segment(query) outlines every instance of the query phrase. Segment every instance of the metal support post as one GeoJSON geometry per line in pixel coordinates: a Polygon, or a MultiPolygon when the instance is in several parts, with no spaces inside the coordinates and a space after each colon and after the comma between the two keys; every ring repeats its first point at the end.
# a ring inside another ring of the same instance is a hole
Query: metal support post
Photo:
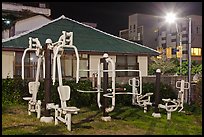
{"type": "Polygon", "coordinates": [[[46,109],[46,104],[49,103],[50,103],[51,96],[50,91],[51,93],[51,52],[49,48],[48,50],[48,44],[46,44],[45,47],[45,104],[44,102],[45,113],[44,111],[45,116],[50,116],[50,110],[46,109]]]}
{"type": "MultiPolygon", "coordinates": [[[[108,72],[106,71],[107,72],[103,72],[103,95],[106,94],[107,94],[108,84],[108,72]]],[[[102,106],[103,112],[103,117],[107,117],[108,115],[108,114],[105,109],[107,108],[107,98],[103,96],[102,99],[103,97],[103,108],[102,106]]],[[[102,58],[101,61],[102,64],[103,62],[103,70],[108,70],[108,62],[106,62],[106,58],[102,58]]]]}
{"type": "Polygon", "coordinates": [[[188,103],[190,106],[191,102],[191,18],[189,18],[189,39],[188,54],[188,75],[189,89],[188,103]]]}
{"type": "Polygon", "coordinates": [[[156,71],[156,85],[155,100],[155,109],[153,114],[152,115],[152,116],[157,117],[161,117],[161,115],[160,115],[158,106],[160,98],[160,92],[159,94],[160,90],[160,81],[161,71],[162,70],[158,69],[156,71]]]}
{"type": "Polygon", "coordinates": [[[48,123],[53,121],[53,117],[50,116],[50,110],[47,109],[47,104],[50,103],[51,103],[51,51],[49,47],[52,42],[51,39],[47,39],[46,42],[45,47],[44,45],[45,55],[45,86],[44,84],[45,88],[45,96],[44,107],[43,105],[44,109],[44,115],[45,116],[41,117],[40,121],[43,122],[44,122],[48,123]]]}

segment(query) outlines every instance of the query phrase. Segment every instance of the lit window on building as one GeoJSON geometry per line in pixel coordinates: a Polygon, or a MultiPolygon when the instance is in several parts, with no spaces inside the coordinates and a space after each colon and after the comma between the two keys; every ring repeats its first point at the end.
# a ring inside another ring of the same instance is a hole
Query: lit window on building
{"type": "Polygon", "coordinates": [[[158,47],[157,50],[160,54],[160,55],[156,57],[159,59],[163,58],[162,57],[163,49],[162,47],[158,47]]]}
{"type": "Polygon", "coordinates": [[[194,56],[201,56],[201,48],[191,48],[191,55],[194,56]]]}
{"type": "Polygon", "coordinates": [[[166,47],[166,57],[168,58],[172,58],[172,47],[168,47],[167,49],[166,47]]]}
{"type": "Polygon", "coordinates": [[[141,34],[139,32],[137,36],[139,36],[137,38],[139,42],[141,39],[141,34]]]}

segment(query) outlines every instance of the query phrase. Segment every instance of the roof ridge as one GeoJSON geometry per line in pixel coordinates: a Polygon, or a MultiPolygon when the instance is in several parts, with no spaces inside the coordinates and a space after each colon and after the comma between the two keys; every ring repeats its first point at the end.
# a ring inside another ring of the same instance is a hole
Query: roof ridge
{"type": "Polygon", "coordinates": [[[66,18],[63,19],[67,19],[82,25],[86,27],[88,27],[102,33],[109,36],[122,40],[133,44],[137,44],[137,45],[142,47],[147,48],[155,52],[156,52],[160,53],[158,51],[146,46],[142,45],[138,43],[133,42],[117,36],[115,36],[106,32],[100,30],[91,26],[84,24],[75,20],[69,18],[62,15],[62,16],[66,18]]]}

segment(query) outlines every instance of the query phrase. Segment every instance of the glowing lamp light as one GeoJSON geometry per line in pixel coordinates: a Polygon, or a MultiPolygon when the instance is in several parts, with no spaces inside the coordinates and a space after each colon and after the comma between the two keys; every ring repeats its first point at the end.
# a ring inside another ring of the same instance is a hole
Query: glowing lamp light
{"type": "Polygon", "coordinates": [[[168,13],[165,18],[166,20],[166,22],[171,23],[175,22],[176,19],[176,15],[173,13],[168,13]]]}
{"type": "Polygon", "coordinates": [[[11,22],[12,21],[6,20],[5,23],[9,25],[11,22]]]}

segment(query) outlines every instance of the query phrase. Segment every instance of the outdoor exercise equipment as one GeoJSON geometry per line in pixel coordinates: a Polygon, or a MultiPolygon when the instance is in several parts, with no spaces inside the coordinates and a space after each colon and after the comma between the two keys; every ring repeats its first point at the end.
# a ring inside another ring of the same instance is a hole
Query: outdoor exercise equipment
{"type": "Polygon", "coordinates": [[[95,91],[86,91],[78,89],[77,91],[87,93],[97,93],[97,103],[99,108],[103,108],[103,116],[105,115],[107,118],[107,114],[106,113],[113,111],[115,107],[115,96],[118,95],[123,95],[128,94],[132,95],[132,104],[134,105],[138,105],[142,107],[144,107],[144,111],[145,113],[147,109],[147,105],[152,105],[152,103],[150,101],[150,96],[154,94],[152,93],[147,93],[144,95],[142,95],[142,80],[141,71],[139,70],[116,70],[115,67],[115,62],[109,57],[107,53],[105,53],[98,63],[98,69],[96,70],[79,70],[82,71],[93,71],[95,74],[97,70],[97,90],[95,91]],[[139,80],[135,78],[129,80],[129,85],[132,86],[132,92],[116,92],[115,81],[116,76],[116,72],[121,72],[119,71],[124,72],[126,71],[131,72],[138,72],[139,74],[139,80]],[[108,88],[108,73],[111,73],[111,88],[108,88]],[[106,98],[111,98],[111,106],[109,107],[108,108],[106,98]],[[103,106],[100,101],[101,93],[103,93],[103,102],[103,106]],[[101,83],[102,76],[102,72],[103,74],[103,89],[101,83]],[[111,64],[111,69],[108,69],[108,65],[111,64]],[[103,64],[103,70],[101,66],[101,65],[103,64]],[[139,88],[139,92],[138,90],[137,88],[139,88]]]}
{"type": "Polygon", "coordinates": [[[57,42],[53,44],[53,51],[54,55],[53,60],[53,65],[52,67],[53,71],[53,75],[52,79],[53,81],[53,85],[55,82],[55,73],[56,63],[57,61],[57,66],[59,85],[57,89],[59,94],[61,105],[60,107],[58,104],[54,105],[54,103],[48,103],[47,105],[47,109],[54,109],[55,111],[55,125],[57,125],[59,120],[67,125],[67,128],[70,132],[71,130],[71,115],[73,114],[77,114],[80,109],[79,109],[76,107],[68,107],[66,103],[70,98],[71,90],[69,86],[67,85],[63,85],[62,79],[61,64],[61,60],[60,60],[62,53],[63,55],[64,48],[73,48],[75,51],[76,56],[77,60],[76,80],[76,83],[78,83],[79,77],[79,59],[77,47],[73,46],[73,32],[70,32],[62,31],[63,34],[62,34],[57,42]]]}
{"type": "Polygon", "coordinates": [[[176,88],[177,88],[181,89],[178,91],[178,95],[177,99],[173,99],[173,100],[169,98],[170,99],[162,99],[162,102],[163,100],[165,104],[159,104],[158,107],[159,108],[165,109],[167,112],[167,119],[170,120],[171,118],[171,112],[177,111],[176,110],[180,107],[181,107],[179,111],[177,112],[181,112],[182,111],[184,107],[183,108],[184,98],[184,91],[187,89],[189,89],[189,82],[186,82],[183,80],[179,81],[177,81],[176,84],[176,88]]]}
{"type": "Polygon", "coordinates": [[[152,106],[152,102],[151,104],[150,99],[151,95],[153,95],[153,93],[147,93],[143,95],[142,94],[142,85],[139,84],[142,82],[140,71],[139,72],[140,76],[140,80],[139,80],[135,78],[133,78],[129,80],[129,85],[132,86],[132,93],[133,91],[132,101],[133,105],[137,105],[141,107],[144,107],[144,113],[148,112],[147,111],[147,106],[149,106],[147,105],[152,106]],[[138,92],[137,86],[138,87],[140,87],[140,91],[138,92]]]}
{"type": "Polygon", "coordinates": [[[41,63],[43,60],[43,76],[45,76],[44,69],[45,71],[44,56],[44,52],[42,51],[42,47],[38,38],[33,38],[29,37],[29,48],[25,49],[22,58],[22,79],[24,79],[24,62],[25,56],[28,50],[29,51],[35,51],[36,55],[38,58],[37,65],[37,69],[35,81],[32,81],[28,83],[29,93],[33,96],[29,97],[23,97],[23,99],[28,101],[28,114],[31,115],[31,112],[36,112],[37,114],[37,118],[40,118],[41,112],[41,100],[37,100],[37,95],[40,84],[39,80],[40,70],[41,63]]]}
{"type": "MultiPolygon", "coordinates": [[[[78,83],[79,79],[79,57],[77,48],[73,45],[73,32],[70,32],[62,31],[63,35],[61,35],[58,41],[54,43],[53,44],[54,47],[53,48],[54,57],[53,58],[53,76],[52,78],[53,82],[53,86],[55,82],[56,66],[56,59],[57,57],[57,62],[58,64],[57,63],[58,70],[62,71],[61,70],[60,58],[63,53],[64,49],[65,48],[72,48],[74,49],[77,61],[76,74],[76,83],[78,83]]],[[[62,79],[62,77],[59,77],[59,83],[62,84],[60,79],[62,79]]]]}

